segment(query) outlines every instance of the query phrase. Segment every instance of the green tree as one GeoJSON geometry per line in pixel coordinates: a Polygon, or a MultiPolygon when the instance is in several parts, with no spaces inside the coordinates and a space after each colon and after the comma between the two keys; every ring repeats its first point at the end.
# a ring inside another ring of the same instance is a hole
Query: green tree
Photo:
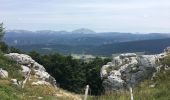
{"type": "Polygon", "coordinates": [[[102,66],[106,64],[106,63],[111,61],[111,59],[103,59],[96,57],[98,58],[96,58],[92,61],[86,64],[86,85],[87,83],[90,87],[92,96],[93,95],[101,95],[104,91],[104,89],[102,85],[102,81],[100,75],[100,71],[102,66]]]}
{"type": "Polygon", "coordinates": [[[9,49],[10,53],[20,53],[22,52],[18,49],[14,47],[10,47],[9,49]]]}
{"type": "Polygon", "coordinates": [[[0,41],[2,42],[3,37],[5,33],[4,29],[6,28],[3,27],[3,23],[0,23],[0,41]]]}
{"type": "Polygon", "coordinates": [[[5,53],[8,53],[8,45],[4,42],[0,42],[0,50],[5,53]]]}
{"type": "Polygon", "coordinates": [[[0,50],[5,53],[9,52],[8,51],[8,45],[5,44],[5,42],[3,42],[3,37],[5,33],[3,25],[3,23],[0,23],[0,50]]]}
{"type": "Polygon", "coordinates": [[[41,56],[38,52],[34,51],[31,51],[29,54],[34,60],[40,63],[43,63],[41,62],[42,58],[41,60],[41,56]]]}
{"type": "Polygon", "coordinates": [[[87,62],[80,60],[73,59],[72,56],[66,56],[59,54],[55,54],[41,55],[38,53],[34,51],[35,52],[30,52],[29,55],[35,60],[44,66],[49,74],[51,74],[56,80],[59,86],[64,89],[78,93],[82,93],[85,88],[86,84],[90,85],[91,93],[93,95],[99,95],[103,92],[102,81],[100,77],[100,70],[102,66],[103,65],[112,60],[110,59],[106,59],[96,58],[93,60],[89,62],[87,62]]]}

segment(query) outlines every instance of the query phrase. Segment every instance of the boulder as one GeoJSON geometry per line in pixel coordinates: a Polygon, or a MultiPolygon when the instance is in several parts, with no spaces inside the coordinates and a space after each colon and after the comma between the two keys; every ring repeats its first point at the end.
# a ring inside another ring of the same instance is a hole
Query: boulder
{"type": "Polygon", "coordinates": [[[48,79],[50,76],[47,72],[39,70],[34,70],[35,74],[36,77],[43,80],[48,79]]]}
{"type": "Polygon", "coordinates": [[[17,85],[18,85],[17,79],[11,79],[12,84],[17,85]]]}
{"type": "Polygon", "coordinates": [[[8,72],[7,71],[2,69],[1,67],[0,70],[0,78],[8,78],[8,72]]]}
{"type": "Polygon", "coordinates": [[[23,77],[27,77],[30,70],[30,68],[26,66],[22,65],[21,66],[23,75],[25,76],[23,77]]]}
{"type": "Polygon", "coordinates": [[[103,65],[100,72],[101,78],[103,78],[107,76],[108,75],[107,70],[110,66],[111,65],[103,65]]]}
{"type": "Polygon", "coordinates": [[[33,65],[33,68],[36,70],[42,71],[46,71],[44,67],[38,63],[36,61],[33,65]]]}
{"type": "MultiPolygon", "coordinates": [[[[29,56],[25,54],[11,53],[9,54],[5,54],[6,57],[12,60],[17,62],[20,66],[21,65],[22,70],[20,71],[22,72],[24,77],[30,79],[33,77],[33,81],[37,81],[32,83],[34,84],[32,85],[40,85],[44,84],[49,85],[47,84],[56,85],[56,81],[55,78],[54,78],[47,72],[46,71],[44,67],[35,61],[29,56]]],[[[14,81],[13,79],[14,84],[17,84],[15,79],[14,81]]]]}
{"type": "Polygon", "coordinates": [[[104,87],[106,91],[119,90],[124,89],[128,89],[129,86],[135,87],[136,86],[141,82],[146,79],[152,79],[152,78],[157,71],[162,67],[159,63],[159,59],[161,59],[166,56],[167,56],[167,51],[168,53],[170,49],[168,47],[163,53],[154,55],[143,55],[137,56],[135,53],[131,53],[121,54],[120,55],[113,58],[112,62],[107,63],[107,65],[103,65],[103,66],[101,69],[100,75],[103,80],[103,87],[104,87]],[[110,68],[109,70],[107,69],[110,68]]]}
{"type": "Polygon", "coordinates": [[[50,85],[50,83],[45,81],[39,81],[35,82],[32,82],[32,85],[36,86],[39,85],[50,85]]]}
{"type": "Polygon", "coordinates": [[[4,55],[12,60],[17,62],[18,64],[27,65],[34,63],[36,62],[29,56],[25,54],[11,53],[10,54],[6,54],[4,55]]]}

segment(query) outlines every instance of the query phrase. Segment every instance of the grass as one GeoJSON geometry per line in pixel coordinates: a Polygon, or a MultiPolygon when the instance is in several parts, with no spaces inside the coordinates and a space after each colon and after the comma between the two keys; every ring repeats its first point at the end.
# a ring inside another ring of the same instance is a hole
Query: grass
{"type": "Polygon", "coordinates": [[[39,97],[44,99],[41,100],[79,100],[80,96],[76,94],[70,93],[59,88],[55,88],[52,86],[33,86],[30,84],[29,83],[25,85],[24,89],[20,88],[22,87],[15,86],[11,84],[9,84],[9,82],[6,82],[8,80],[0,80],[0,82],[1,82],[6,81],[2,84],[0,83],[0,100],[38,100],[39,97]],[[76,99],[74,98],[78,98],[79,99],[76,99]],[[6,83],[7,83],[8,84],[4,84],[6,83]]]}
{"type": "Polygon", "coordinates": [[[50,92],[49,89],[55,89],[52,87],[48,88],[44,86],[38,86],[32,87],[28,86],[23,89],[22,89],[19,87],[12,85],[10,85],[0,84],[0,100],[36,100],[39,98],[37,97],[42,97],[43,99],[44,100],[60,100],[59,97],[55,96],[54,96],[50,93],[48,92],[50,92]],[[48,93],[50,94],[47,94],[48,93]]]}
{"type": "MultiPolygon", "coordinates": [[[[135,100],[170,100],[170,94],[169,96],[170,92],[170,70],[167,70],[167,71],[157,74],[157,75],[156,79],[151,81],[152,80],[146,80],[143,82],[137,87],[133,89],[134,99],[135,100]],[[155,85],[155,87],[151,87],[151,85],[155,85]]],[[[103,95],[99,96],[92,96],[87,99],[90,100],[130,100],[130,95],[128,91],[123,91],[121,92],[117,92],[107,93],[103,95]]]]}

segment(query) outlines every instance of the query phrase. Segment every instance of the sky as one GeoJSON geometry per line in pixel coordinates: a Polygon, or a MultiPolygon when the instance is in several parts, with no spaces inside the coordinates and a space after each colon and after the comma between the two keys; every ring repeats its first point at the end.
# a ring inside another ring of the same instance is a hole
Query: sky
{"type": "Polygon", "coordinates": [[[80,28],[86,28],[91,29],[97,32],[106,32],[110,31],[115,32],[123,32],[146,33],[155,32],[170,33],[170,0],[0,0],[0,22],[3,22],[7,30],[10,29],[18,29],[35,31],[36,30],[55,30],[57,31],[62,30],[71,31],[80,28]]]}

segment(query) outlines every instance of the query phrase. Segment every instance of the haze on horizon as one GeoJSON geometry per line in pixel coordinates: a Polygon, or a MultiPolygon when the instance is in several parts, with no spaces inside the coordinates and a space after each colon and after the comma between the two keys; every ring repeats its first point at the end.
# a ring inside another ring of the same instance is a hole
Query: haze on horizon
{"type": "Polygon", "coordinates": [[[4,22],[7,29],[14,29],[33,30],[31,31],[40,30],[57,30],[55,31],[62,30],[71,31],[80,28],[88,28],[98,32],[110,31],[115,32],[138,32],[143,33],[155,32],[170,33],[170,1],[168,0],[129,0],[0,0],[0,22],[4,22]]]}

